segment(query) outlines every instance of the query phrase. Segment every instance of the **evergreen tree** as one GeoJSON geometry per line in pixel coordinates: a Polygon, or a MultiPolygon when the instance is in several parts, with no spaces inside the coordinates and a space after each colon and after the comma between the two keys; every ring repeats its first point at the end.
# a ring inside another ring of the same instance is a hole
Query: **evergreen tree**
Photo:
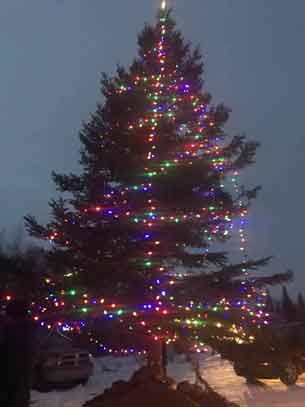
{"type": "Polygon", "coordinates": [[[275,312],[275,308],[273,300],[269,290],[267,290],[266,306],[266,310],[267,312],[271,312],[271,313],[275,312]]]}
{"type": "Polygon", "coordinates": [[[202,76],[204,69],[199,49],[193,50],[178,30],[164,2],[154,26],[147,25],[138,38],[138,56],[128,69],[119,66],[114,77],[102,76],[101,84],[102,102],[80,132],[82,173],[65,175],[54,173],[53,178],[58,190],[66,196],[51,202],[52,220],[47,226],[40,225],[33,216],[26,217],[26,225],[31,235],[52,242],[50,260],[66,271],[54,277],[55,283],[50,287],[51,297],[70,304],[74,311],[106,316],[117,321],[126,332],[142,332],[156,339],[174,340],[185,332],[186,337],[216,337],[215,333],[232,337],[240,335],[240,329],[232,322],[260,324],[264,321],[262,286],[284,281],[291,275],[264,277],[252,273],[267,264],[269,259],[241,260],[240,264],[232,264],[229,254],[216,248],[230,239],[235,221],[241,233],[243,253],[245,239],[243,231],[247,211],[259,188],[236,187],[239,171],[254,163],[258,142],[246,140],[244,136],[230,136],[223,130],[231,112],[223,105],[211,104],[211,95],[205,91],[202,76]],[[106,306],[111,300],[122,304],[119,308],[113,303],[113,313],[106,306]],[[103,304],[104,308],[98,308],[96,304],[103,304]]]}
{"type": "Polygon", "coordinates": [[[277,301],[275,307],[275,312],[279,314],[283,313],[282,312],[282,310],[281,301],[277,301]]]}
{"type": "Polygon", "coordinates": [[[44,249],[33,247],[23,251],[12,251],[12,248],[0,252],[0,298],[6,297],[10,299],[14,293],[15,296],[26,297],[30,291],[32,298],[39,297],[44,291],[46,295],[48,291],[43,289],[43,285],[41,284],[42,276],[46,276],[46,266],[44,249]]]}
{"type": "Polygon", "coordinates": [[[290,297],[286,286],[283,286],[282,289],[282,312],[285,317],[288,321],[294,321],[296,318],[296,308],[291,298],[290,297]]]}
{"type": "Polygon", "coordinates": [[[304,298],[302,293],[300,293],[298,294],[297,307],[297,314],[298,318],[300,321],[304,321],[305,319],[305,303],[304,298]]]}

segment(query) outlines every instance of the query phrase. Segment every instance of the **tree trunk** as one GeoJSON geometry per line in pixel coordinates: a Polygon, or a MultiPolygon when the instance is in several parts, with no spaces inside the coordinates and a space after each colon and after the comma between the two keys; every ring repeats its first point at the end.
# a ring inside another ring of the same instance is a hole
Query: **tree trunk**
{"type": "Polygon", "coordinates": [[[167,346],[166,341],[154,341],[151,345],[149,350],[148,357],[148,366],[159,370],[161,378],[165,378],[167,375],[167,367],[168,361],[167,346]]]}

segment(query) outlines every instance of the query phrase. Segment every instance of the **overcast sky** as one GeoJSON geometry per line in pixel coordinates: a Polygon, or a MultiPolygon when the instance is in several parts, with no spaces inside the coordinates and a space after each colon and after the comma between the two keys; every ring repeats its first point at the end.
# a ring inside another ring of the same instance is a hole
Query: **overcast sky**
{"type": "MultiPolygon", "coordinates": [[[[136,53],[136,35],[146,22],[153,20],[160,0],[0,0],[0,48],[1,52],[0,79],[0,228],[11,230],[20,222],[24,214],[33,213],[42,221],[48,220],[48,200],[55,195],[50,176],[51,171],[76,171],[79,150],[78,131],[99,99],[99,80],[101,71],[112,73],[117,63],[128,64],[136,53]]],[[[250,253],[260,256],[275,255],[272,271],[282,271],[288,268],[295,269],[296,279],[293,288],[305,290],[304,254],[305,202],[304,180],[305,140],[303,132],[305,83],[305,0],[168,0],[175,8],[175,17],[186,38],[201,46],[206,66],[206,88],[213,94],[215,102],[223,102],[233,109],[229,127],[232,132],[243,132],[262,143],[256,166],[246,174],[245,180],[252,185],[261,184],[264,188],[252,211],[248,232],[250,253]]]]}

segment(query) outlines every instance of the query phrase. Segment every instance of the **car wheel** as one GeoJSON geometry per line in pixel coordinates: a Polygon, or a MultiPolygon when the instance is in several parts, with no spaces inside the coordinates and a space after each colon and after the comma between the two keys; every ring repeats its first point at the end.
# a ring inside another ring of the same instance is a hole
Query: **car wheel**
{"type": "Polygon", "coordinates": [[[48,383],[46,382],[40,369],[37,369],[34,375],[33,385],[33,389],[39,392],[44,393],[50,392],[52,390],[52,386],[48,383]]]}
{"type": "Polygon", "coordinates": [[[283,384],[290,386],[295,384],[298,378],[298,372],[297,367],[293,362],[289,362],[282,368],[281,368],[279,377],[283,384]]]}
{"type": "Polygon", "coordinates": [[[235,363],[233,367],[234,367],[234,370],[237,376],[244,377],[249,384],[254,384],[258,381],[257,380],[254,375],[250,373],[247,369],[235,363]]]}
{"type": "Polygon", "coordinates": [[[88,384],[89,378],[85,378],[87,379],[83,379],[80,383],[82,386],[86,386],[88,384]]]}
{"type": "Polygon", "coordinates": [[[239,364],[235,363],[233,364],[234,372],[237,374],[235,375],[242,376],[243,376],[243,370],[241,366],[239,364]]]}
{"type": "Polygon", "coordinates": [[[247,377],[249,375],[246,368],[240,365],[241,364],[234,363],[233,367],[235,372],[237,376],[247,377]]]}
{"type": "Polygon", "coordinates": [[[52,391],[52,385],[51,385],[43,380],[44,379],[42,379],[38,381],[35,386],[35,390],[36,390],[41,393],[47,393],[51,391],[52,391]]]}

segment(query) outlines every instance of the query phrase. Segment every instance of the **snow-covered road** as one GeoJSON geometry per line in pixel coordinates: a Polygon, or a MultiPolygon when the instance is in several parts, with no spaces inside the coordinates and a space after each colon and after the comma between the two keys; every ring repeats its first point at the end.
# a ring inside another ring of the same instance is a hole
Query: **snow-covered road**
{"type": "MultiPolygon", "coordinates": [[[[214,356],[201,359],[201,369],[202,375],[210,384],[214,389],[229,399],[236,402],[242,407],[305,407],[305,376],[300,378],[297,385],[290,388],[288,388],[277,380],[264,381],[261,386],[248,386],[243,379],[236,376],[230,363],[222,360],[219,356],[214,356]]],[[[121,379],[129,379],[133,371],[140,367],[134,358],[128,358],[116,359],[110,357],[96,360],[95,373],[86,387],[80,386],[71,390],[54,392],[46,394],[41,394],[34,391],[32,395],[32,407],[81,407],[84,402],[101,393],[106,388],[110,386],[112,382],[121,379]]],[[[191,366],[184,361],[183,358],[177,358],[169,365],[169,375],[179,381],[186,380],[193,382],[195,378],[191,366]]]]}

